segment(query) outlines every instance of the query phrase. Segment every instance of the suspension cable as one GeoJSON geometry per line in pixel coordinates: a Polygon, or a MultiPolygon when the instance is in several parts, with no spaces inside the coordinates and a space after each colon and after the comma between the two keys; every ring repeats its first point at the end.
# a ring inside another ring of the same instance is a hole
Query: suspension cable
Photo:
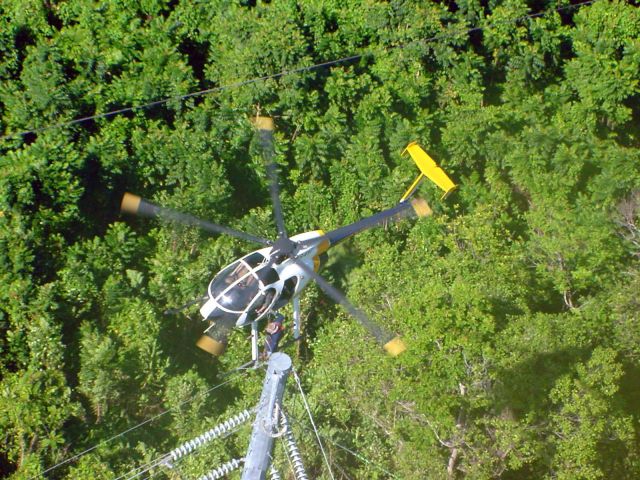
{"type": "MultiPolygon", "coordinates": [[[[65,127],[93,120],[111,117],[124,113],[142,110],[174,101],[180,102],[190,98],[203,96],[221,92],[225,90],[240,88],[252,84],[296,74],[300,74],[354,61],[375,53],[373,49],[366,52],[319,63],[296,68],[283,70],[279,72],[265,75],[180,95],[176,95],[153,101],[145,104],[135,105],[103,113],[82,117],[45,126],[7,134],[0,136],[0,141],[15,137],[19,137],[29,134],[36,134],[47,130],[65,127]]],[[[467,34],[493,27],[498,25],[516,23],[522,20],[545,16],[551,10],[498,21],[484,25],[440,34],[424,39],[416,40],[402,44],[382,47],[383,52],[395,49],[401,49],[416,45],[426,44],[463,34],[467,34]]],[[[566,5],[552,10],[556,12],[560,12],[571,9],[576,9],[593,3],[597,0],[588,0],[581,3],[566,5]]]]}

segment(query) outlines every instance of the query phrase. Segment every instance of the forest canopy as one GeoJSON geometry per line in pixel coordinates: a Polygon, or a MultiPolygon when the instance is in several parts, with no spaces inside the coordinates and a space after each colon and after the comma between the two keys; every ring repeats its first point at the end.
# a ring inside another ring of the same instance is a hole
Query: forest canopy
{"type": "MultiPolygon", "coordinates": [[[[0,8],[0,476],[12,479],[129,479],[138,468],[257,402],[264,375],[262,368],[223,378],[223,374],[245,363],[250,354],[246,331],[236,330],[226,355],[218,360],[194,347],[203,327],[196,306],[171,316],[164,312],[202,295],[215,272],[255,247],[237,240],[171,224],[121,217],[118,203],[127,190],[161,204],[260,236],[275,238],[267,177],[249,117],[258,113],[274,117],[283,206],[289,232],[332,229],[395,205],[418,172],[401,150],[417,140],[460,186],[446,201],[426,181],[417,193],[429,201],[435,215],[363,233],[333,251],[323,274],[371,317],[404,338],[409,349],[398,358],[389,358],[351,317],[313,286],[302,295],[305,341],[287,346],[305,391],[336,479],[493,479],[640,479],[640,14],[635,1],[501,0],[303,0],[244,1],[154,0],[2,0],[0,8]]],[[[244,457],[250,425],[173,466],[150,470],[155,478],[197,478],[232,458],[244,457]]],[[[295,383],[290,378],[285,403],[310,478],[330,479],[295,383]]],[[[284,450],[276,448],[274,464],[285,478],[293,478],[284,450]]]]}

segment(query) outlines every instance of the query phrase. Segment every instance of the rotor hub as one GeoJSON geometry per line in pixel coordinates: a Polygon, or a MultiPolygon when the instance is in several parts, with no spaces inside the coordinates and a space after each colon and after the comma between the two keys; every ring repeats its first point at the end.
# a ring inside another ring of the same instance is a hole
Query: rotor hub
{"type": "Polygon", "coordinates": [[[271,255],[278,263],[287,258],[291,258],[294,254],[296,250],[297,246],[296,242],[284,237],[277,240],[272,246],[271,255]]]}

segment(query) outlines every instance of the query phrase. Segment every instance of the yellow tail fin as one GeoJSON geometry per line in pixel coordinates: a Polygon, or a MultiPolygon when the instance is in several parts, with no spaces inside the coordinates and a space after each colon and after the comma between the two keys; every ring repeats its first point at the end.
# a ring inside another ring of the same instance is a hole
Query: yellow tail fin
{"type": "Polygon", "coordinates": [[[415,190],[421,181],[425,176],[435,183],[436,185],[444,191],[443,200],[457,187],[447,175],[425,151],[415,142],[411,142],[401,154],[404,155],[408,152],[420,170],[421,173],[404,195],[400,201],[406,200],[415,190]]]}

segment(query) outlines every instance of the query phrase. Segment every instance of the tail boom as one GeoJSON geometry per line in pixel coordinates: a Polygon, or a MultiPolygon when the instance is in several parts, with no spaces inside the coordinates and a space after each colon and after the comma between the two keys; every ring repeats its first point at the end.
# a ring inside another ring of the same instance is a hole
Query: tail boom
{"type": "Polygon", "coordinates": [[[325,236],[329,241],[331,246],[341,242],[352,236],[365,230],[369,229],[389,220],[394,221],[410,216],[415,216],[422,217],[430,215],[432,212],[427,203],[421,199],[413,199],[409,201],[404,201],[393,207],[351,224],[339,228],[325,234],[325,236]]]}

